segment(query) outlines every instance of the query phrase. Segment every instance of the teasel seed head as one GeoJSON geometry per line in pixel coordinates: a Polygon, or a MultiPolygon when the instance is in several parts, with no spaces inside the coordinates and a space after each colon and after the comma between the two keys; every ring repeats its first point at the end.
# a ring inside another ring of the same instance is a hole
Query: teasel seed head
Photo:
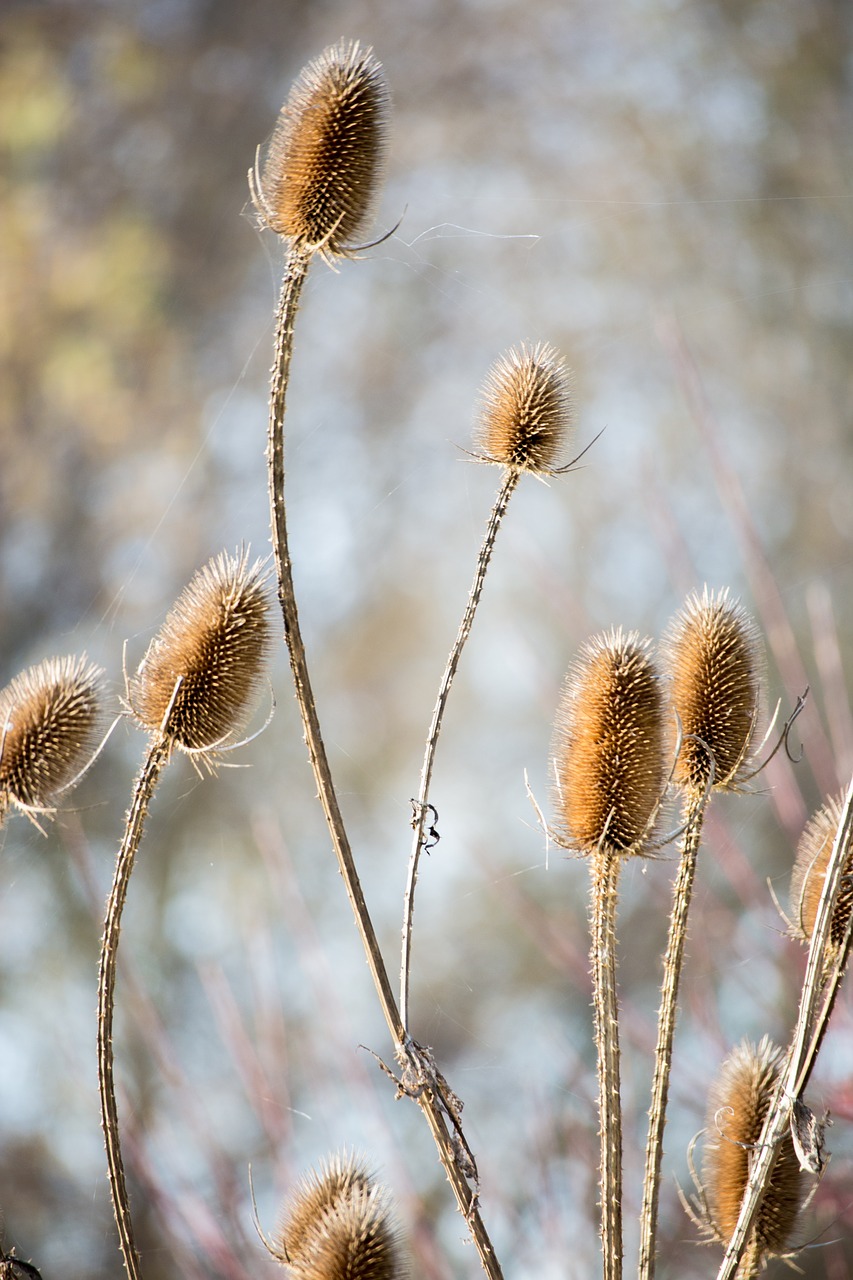
{"type": "MultiPolygon", "coordinates": [[[[784,1052],[764,1037],[757,1046],[745,1040],[724,1061],[709,1094],[706,1143],[703,1162],[703,1191],[714,1234],[726,1245],[734,1232],[757,1146],[783,1063],[784,1052]]],[[[789,1130],[780,1144],[779,1153],[753,1229],[754,1249],[765,1258],[786,1252],[808,1190],[789,1130]]]]}
{"type": "Polygon", "coordinates": [[[16,676],[0,693],[0,822],[11,804],[23,809],[44,810],[50,808],[57,796],[83,772],[96,747],[104,726],[102,706],[102,670],[82,656],[47,659],[16,676]]]}
{"type": "Polygon", "coordinates": [[[382,68],[370,49],[363,49],[358,42],[343,42],[328,48],[300,72],[282,109],[273,135],[257,195],[261,216],[271,229],[307,251],[319,249],[331,255],[346,253],[369,222],[384,167],[389,96],[382,68]]]}
{"type": "Polygon", "coordinates": [[[724,590],[714,594],[705,587],[701,595],[691,595],[669,626],[663,642],[664,666],[671,679],[671,704],[678,717],[683,738],[674,773],[674,781],[691,791],[702,793],[713,777],[714,788],[733,790],[749,770],[759,717],[762,664],[758,631],[749,614],[724,590]]]}
{"type": "Polygon", "coordinates": [[[482,407],[475,435],[476,447],[485,460],[510,468],[549,475],[555,469],[574,419],[570,376],[563,359],[552,345],[540,343],[532,347],[523,344],[510,349],[494,363],[487,376],[481,392],[482,407]]]}
{"type": "Polygon", "coordinates": [[[346,1153],[336,1156],[303,1179],[287,1207],[277,1240],[269,1249],[294,1280],[398,1280],[405,1275],[398,1233],[392,1218],[388,1192],[375,1182],[362,1163],[352,1155],[346,1153]]]}
{"type": "Polygon", "coordinates": [[[134,715],[148,732],[160,734],[177,747],[192,752],[216,751],[230,742],[251,713],[262,682],[272,638],[264,565],[259,561],[249,566],[247,552],[236,555],[220,554],[195,574],[176,602],[151,644],[130,684],[129,699],[134,715]]]}
{"type": "MultiPolygon", "coordinates": [[[[811,940],[831,854],[839,826],[843,805],[843,797],[836,797],[828,800],[808,821],[799,840],[792,874],[790,897],[793,915],[792,932],[795,937],[807,944],[811,940]]],[[[853,847],[847,854],[842,880],[830,926],[828,962],[843,943],[853,906],[853,847]]]]}
{"type": "Polygon", "coordinates": [[[617,854],[639,854],[651,836],[664,787],[663,728],[663,703],[661,682],[650,652],[650,642],[616,629],[587,641],[569,671],[557,716],[555,730],[556,796],[560,835],[568,845],[590,854],[603,847],[617,854]]]}

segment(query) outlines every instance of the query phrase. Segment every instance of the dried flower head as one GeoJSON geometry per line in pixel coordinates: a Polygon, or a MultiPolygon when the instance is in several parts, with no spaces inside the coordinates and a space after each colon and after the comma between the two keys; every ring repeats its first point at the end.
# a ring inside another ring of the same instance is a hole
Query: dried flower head
{"type": "Polygon", "coordinates": [[[263,563],[259,561],[249,566],[246,553],[233,557],[222,553],[197,572],[180,596],[150,645],[130,685],[130,703],[135,716],[149,732],[161,734],[183,750],[198,752],[214,750],[228,742],[245,722],[258,694],[272,637],[263,563]]]}
{"type": "Polygon", "coordinates": [[[287,1207],[277,1243],[269,1247],[274,1257],[285,1265],[293,1280],[397,1280],[405,1274],[397,1230],[392,1220],[388,1192],[373,1180],[362,1163],[353,1156],[345,1153],[334,1157],[317,1172],[312,1172],[302,1180],[287,1207]]]}
{"type": "Polygon", "coordinates": [[[703,792],[711,780],[716,788],[734,788],[748,770],[759,717],[761,663],[759,634],[753,621],[737,601],[730,599],[727,589],[713,594],[705,587],[701,595],[691,595],[668,629],[663,646],[665,667],[671,678],[671,702],[680,722],[683,738],[674,774],[675,781],[691,790],[703,792]]]}
{"type": "MultiPolygon", "coordinates": [[[[811,940],[831,854],[839,826],[843,805],[843,796],[828,800],[808,821],[799,840],[792,876],[790,896],[793,915],[792,931],[795,937],[807,943],[811,940]]],[[[853,847],[846,856],[843,876],[830,927],[830,952],[835,952],[842,946],[853,906],[853,847]]]]}
{"type": "Polygon", "coordinates": [[[264,220],[271,229],[308,250],[320,248],[331,255],[345,253],[369,221],[384,163],[389,97],[381,66],[370,50],[348,41],[328,48],[302,70],[279,116],[256,197],[264,220]]]}
{"type": "Polygon", "coordinates": [[[0,819],[12,803],[22,809],[43,810],[49,808],[59,793],[75,781],[92,755],[103,726],[101,703],[103,672],[84,657],[69,656],[45,661],[24,671],[0,692],[0,819]]]}
{"type": "Polygon", "coordinates": [[[533,347],[522,345],[511,349],[499,358],[490,369],[482,389],[482,408],[476,434],[476,444],[485,459],[503,466],[548,474],[554,470],[572,424],[574,413],[571,392],[571,380],[563,359],[550,344],[540,343],[533,347]]]}
{"type": "MultiPolygon", "coordinates": [[[[745,1041],[735,1048],[724,1062],[709,1094],[707,1128],[709,1136],[704,1153],[702,1182],[705,1203],[710,1219],[709,1230],[726,1245],[734,1232],[760,1135],[783,1063],[784,1053],[765,1036],[757,1046],[745,1041]]],[[[784,1136],[753,1230],[752,1247],[756,1255],[764,1258],[784,1253],[789,1246],[797,1218],[806,1198],[807,1188],[790,1132],[784,1136]]]]}
{"type": "Polygon", "coordinates": [[[616,853],[639,853],[652,830],[664,786],[663,733],[663,707],[661,682],[650,653],[650,642],[617,629],[586,642],[569,671],[556,721],[556,800],[562,836],[569,844],[587,853],[606,847],[616,853]]]}

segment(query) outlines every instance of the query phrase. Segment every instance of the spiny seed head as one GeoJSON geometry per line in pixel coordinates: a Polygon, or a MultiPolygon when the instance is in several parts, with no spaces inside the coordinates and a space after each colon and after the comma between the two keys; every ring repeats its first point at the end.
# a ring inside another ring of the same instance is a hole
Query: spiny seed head
{"type": "Polygon", "coordinates": [[[130,703],[135,716],[147,730],[162,735],[181,749],[198,752],[213,750],[226,743],[244,723],[253,706],[260,687],[272,638],[264,568],[260,560],[249,566],[246,552],[234,557],[222,553],[197,572],[174,605],[158,634],[154,637],[130,685],[130,703]]]}
{"type": "Polygon", "coordinates": [[[486,460],[507,467],[548,474],[554,470],[573,421],[574,413],[571,391],[571,380],[563,359],[551,344],[540,343],[532,347],[524,345],[512,348],[498,359],[489,371],[481,392],[482,407],[475,437],[476,446],[486,460]]]}
{"type": "MultiPolygon", "coordinates": [[[[811,940],[831,854],[839,826],[843,805],[842,796],[828,800],[808,821],[799,840],[792,876],[790,896],[793,915],[792,931],[795,937],[807,943],[811,940]]],[[[843,943],[853,906],[853,846],[846,855],[843,877],[830,926],[830,954],[826,957],[830,963],[843,943]]]]}
{"type": "MultiPolygon", "coordinates": [[[[733,1234],[762,1129],[783,1062],[784,1052],[764,1037],[757,1047],[746,1040],[735,1048],[723,1064],[709,1094],[707,1126],[708,1137],[703,1160],[704,1195],[715,1233],[726,1245],[733,1234]]],[[[806,1185],[789,1131],[780,1144],[778,1156],[754,1228],[755,1244],[760,1255],[771,1256],[785,1252],[805,1199],[806,1185]]]]}
{"type": "Polygon", "coordinates": [[[713,594],[705,587],[701,595],[691,595],[669,626],[663,643],[664,663],[671,680],[671,703],[678,716],[683,737],[673,779],[687,789],[703,792],[712,778],[715,788],[734,788],[747,771],[758,724],[762,667],[759,634],[752,619],[736,600],[730,598],[727,589],[713,594]]]}
{"type": "Polygon", "coordinates": [[[381,66],[370,50],[350,41],[328,48],[301,71],[280,114],[261,179],[259,197],[261,215],[269,228],[308,250],[319,248],[331,255],[345,253],[368,224],[384,165],[389,97],[381,66]]]}
{"type": "Polygon", "coordinates": [[[662,685],[650,653],[650,642],[617,629],[588,641],[569,670],[555,724],[556,798],[561,834],[566,843],[588,854],[605,847],[616,853],[638,853],[651,834],[664,786],[662,685]]]}
{"type": "Polygon", "coordinates": [[[44,809],[81,773],[92,754],[103,728],[103,713],[101,707],[103,671],[82,656],[47,659],[16,676],[0,693],[0,819],[11,802],[22,808],[44,809]]]}
{"type": "Polygon", "coordinates": [[[308,1174],[298,1186],[285,1212],[278,1239],[270,1250],[285,1267],[293,1280],[398,1280],[405,1274],[397,1230],[392,1220],[388,1192],[376,1183],[361,1162],[345,1152],[334,1157],[318,1171],[308,1174]]]}

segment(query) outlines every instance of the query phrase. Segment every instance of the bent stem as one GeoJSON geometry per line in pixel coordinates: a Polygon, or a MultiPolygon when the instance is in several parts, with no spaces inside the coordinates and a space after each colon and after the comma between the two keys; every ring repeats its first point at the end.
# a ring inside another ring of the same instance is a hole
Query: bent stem
{"type": "Polygon", "coordinates": [[[592,975],[596,1049],[598,1062],[601,1236],[604,1267],[604,1280],[622,1280],[622,1126],[620,1084],[620,1060],[616,979],[616,917],[620,861],[618,853],[604,846],[593,855],[591,871],[591,940],[590,963],[592,975]]]}
{"type": "Polygon", "coordinates": [[[311,254],[294,246],[289,254],[277,312],[270,399],[268,439],[269,487],[272,539],[284,633],[311,766],[340,871],[380,1003],[404,1075],[400,1090],[415,1099],[424,1113],[460,1211],[465,1220],[489,1280],[502,1280],[502,1272],[479,1210],[475,1175],[472,1188],[469,1157],[460,1141],[458,1104],[441,1076],[431,1066],[428,1054],[407,1035],[396,1003],[364,896],[334,787],[309,676],[307,660],[301,634],[288,545],[284,493],[284,423],[292,353],[294,322],[311,254]]]}
{"type": "Polygon", "coordinates": [[[135,858],[141,839],[150,801],[162,770],[169,758],[169,744],[162,737],[152,743],[136,783],[121,845],[117,857],[113,882],[108,900],[99,963],[98,996],[98,1072],[101,1118],[106,1147],[110,1192],[125,1265],[130,1280],[141,1280],[141,1266],[134,1239],[122,1157],[114,1080],[113,1028],[115,983],[122,914],[135,858]]]}
{"type": "Polygon", "coordinates": [[[667,946],[664,958],[655,1060],[646,1150],[641,1223],[639,1280],[652,1280],[655,1269],[655,1254],[660,1178],[669,1084],[680,978],[683,962],[688,916],[708,792],[690,795],[686,805],[684,832],[678,872],[674,885],[667,946]]]}
{"type": "Polygon", "coordinates": [[[427,737],[419,790],[413,821],[414,832],[405,892],[402,937],[400,991],[400,1015],[405,1032],[409,1031],[409,996],[414,900],[420,856],[425,843],[426,818],[429,807],[429,794],[435,755],[443,718],[451,687],[463,649],[469,635],[481,596],[488,567],[501,521],[520,477],[520,470],[513,468],[506,471],[489,518],[466,608],[442,678],[427,737]]]}

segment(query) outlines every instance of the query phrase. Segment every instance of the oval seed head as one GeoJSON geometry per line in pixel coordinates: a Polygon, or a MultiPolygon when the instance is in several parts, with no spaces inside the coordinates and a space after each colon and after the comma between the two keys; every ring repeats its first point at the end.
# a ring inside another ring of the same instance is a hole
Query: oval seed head
{"type": "Polygon", "coordinates": [[[0,818],[12,802],[21,808],[44,809],[83,772],[103,729],[103,713],[101,707],[103,671],[82,656],[46,660],[18,675],[0,694],[0,818]]]}
{"type": "Polygon", "coordinates": [[[499,358],[490,369],[481,392],[482,408],[475,436],[476,445],[486,460],[507,467],[547,474],[553,472],[573,422],[574,412],[571,391],[571,380],[563,359],[550,344],[540,343],[533,347],[522,345],[511,349],[499,358]]]}
{"type": "Polygon", "coordinates": [[[405,1274],[396,1226],[392,1219],[388,1192],[374,1181],[360,1161],[347,1153],[334,1157],[317,1172],[312,1172],[301,1181],[286,1209],[278,1239],[271,1249],[273,1256],[284,1265],[293,1280],[397,1280],[405,1274]]]}
{"type": "Polygon", "coordinates": [[[130,703],[135,716],[149,732],[159,733],[184,750],[201,752],[225,746],[249,716],[260,689],[272,637],[264,567],[259,560],[249,567],[246,553],[233,557],[222,553],[197,572],[176,602],[147,651],[130,685],[130,703]]]}
{"type": "Polygon", "coordinates": [[[345,253],[369,221],[384,166],[389,96],[381,66],[371,51],[355,43],[343,42],[328,48],[302,70],[282,108],[260,182],[261,215],[272,230],[309,250],[320,248],[330,254],[345,253]]]}
{"type": "Polygon", "coordinates": [[[671,679],[671,703],[679,719],[683,737],[673,780],[692,791],[703,792],[713,777],[714,788],[734,788],[748,770],[759,717],[761,664],[759,634],[754,622],[738,602],[729,598],[728,590],[712,593],[705,587],[701,595],[691,595],[669,626],[663,645],[665,667],[671,679]]]}
{"type": "MultiPolygon", "coordinates": [[[[757,1047],[746,1040],[735,1048],[723,1064],[709,1094],[707,1128],[710,1138],[706,1144],[703,1163],[704,1195],[715,1232],[726,1245],[734,1232],[757,1145],[783,1062],[784,1052],[764,1037],[757,1047]]],[[[789,1130],[780,1144],[778,1156],[753,1231],[757,1252],[764,1257],[785,1253],[806,1196],[806,1186],[789,1130]]]]}
{"type": "Polygon", "coordinates": [[[663,730],[663,704],[660,678],[650,655],[650,642],[617,629],[586,642],[569,671],[557,716],[555,731],[556,797],[561,833],[567,843],[588,854],[605,847],[616,853],[638,853],[650,837],[664,787],[663,730]]]}
{"type": "MultiPolygon", "coordinates": [[[[827,801],[808,821],[799,840],[792,874],[790,897],[793,915],[792,934],[802,942],[810,942],[814,929],[818,908],[824,887],[828,865],[839,826],[843,805],[842,796],[827,801]]],[[[830,925],[830,938],[827,962],[831,964],[838,950],[843,944],[853,905],[853,846],[845,858],[844,874],[830,925]]]]}

